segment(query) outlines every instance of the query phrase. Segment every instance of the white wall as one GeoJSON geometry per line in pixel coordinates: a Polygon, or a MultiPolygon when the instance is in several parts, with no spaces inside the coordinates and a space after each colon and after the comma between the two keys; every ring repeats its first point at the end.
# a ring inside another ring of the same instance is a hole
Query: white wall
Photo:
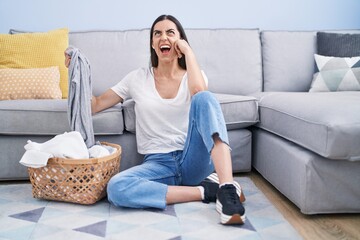
{"type": "Polygon", "coordinates": [[[360,29],[360,0],[236,0],[180,0],[174,1],[150,0],[41,0],[0,0],[0,33],[7,33],[10,28],[32,31],[45,31],[61,27],[68,27],[71,31],[94,30],[122,30],[138,28],[149,28],[156,17],[162,14],[171,14],[178,18],[185,28],[259,28],[263,30],[306,30],[341,29],[360,29]]]}

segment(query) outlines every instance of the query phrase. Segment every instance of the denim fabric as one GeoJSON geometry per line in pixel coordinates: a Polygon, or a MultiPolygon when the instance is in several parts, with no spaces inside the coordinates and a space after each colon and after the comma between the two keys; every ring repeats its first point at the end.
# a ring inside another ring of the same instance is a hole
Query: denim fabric
{"type": "Polygon", "coordinates": [[[167,153],[145,155],[143,164],[131,168],[121,172],[116,175],[109,181],[107,189],[108,199],[113,205],[117,206],[137,208],[145,208],[150,207],[164,209],[166,206],[166,197],[168,185],[182,185],[191,186],[198,185],[205,178],[215,170],[210,155],[210,153],[214,145],[213,136],[216,133],[222,141],[228,144],[228,139],[226,127],[220,105],[212,93],[205,90],[194,95],[192,98],[189,116],[189,124],[187,138],[183,150],[167,153]]]}

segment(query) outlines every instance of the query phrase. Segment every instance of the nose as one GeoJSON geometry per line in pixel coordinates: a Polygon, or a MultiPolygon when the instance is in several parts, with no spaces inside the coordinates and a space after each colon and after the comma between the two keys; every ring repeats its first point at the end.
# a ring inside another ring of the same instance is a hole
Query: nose
{"type": "Polygon", "coordinates": [[[166,34],[163,34],[161,38],[161,40],[162,40],[166,41],[168,38],[166,34]]]}

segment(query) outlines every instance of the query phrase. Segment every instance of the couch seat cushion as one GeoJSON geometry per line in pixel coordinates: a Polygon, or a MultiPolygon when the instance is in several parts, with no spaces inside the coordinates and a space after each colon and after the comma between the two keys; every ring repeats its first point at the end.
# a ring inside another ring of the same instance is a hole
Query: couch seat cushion
{"type": "Polygon", "coordinates": [[[228,130],[244,128],[256,124],[258,121],[258,103],[256,98],[251,96],[234,95],[226,94],[215,94],[215,96],[218,100],[220,102],[221,108],[223,112],[226,124],[228,130]]]}
{"type": "MultiPolygon", "coordinates": [[[[36,99],[38,100],[10,100],[0,101],[0,134],[23,135],[52,135],[61,134],[70,130],[67,113],[67,99],[51,100],[36,99]]],[[[105,135],[122,134],[124,129],[122,109],[120,104],[116,106],[101,112],[93,116],[93,125],[95,135],[105,135]]]]}
{"type": "MultiPolygon", "coordinates": [[[[244,128],[256,124],[258,121],[258,113],[257,98],[250,96],[235,95],[225,94],[215,94],[215,97],[219,100],[224,116],[226,124],[228,130],[244,128]]],[[[135,121],[134,100],[126,100],[123,105],[125,124],[125,129],[131,132],[135,132],[135,121]]]]}
{"type": "Polygon", "coordinates": [[[332,159],[360,160],[360,92],[334,92],[320,93],[288,92],[268,92],[263,94],[259,99],[259,108],[260,120],[259,127],[266,130],[283,137],[304,147],[324,157],[332,159]]]}

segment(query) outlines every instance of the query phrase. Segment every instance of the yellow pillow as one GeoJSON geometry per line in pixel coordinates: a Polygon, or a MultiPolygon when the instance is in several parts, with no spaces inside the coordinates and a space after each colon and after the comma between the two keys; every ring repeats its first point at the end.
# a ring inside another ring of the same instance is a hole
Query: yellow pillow
{"type": "Polygon", "coordinates": [[[56,65],[56,67],[45,68],[29,69],[0,69],[0,100],[30,99],[61,99],[62,96],[61,91],[59,84],[60,80],[60,74],[59,69],[56,65]]]}
{"type": "Polygon", "coordinates": [[[0,69],[7,68],[42,68],[54,66],[58,66],[60,73],[60,86],[63,98],[67,98],[68,92],[68,71],[64,64],[65,59],[64,52],[68,46],[68,29],[64,28],[47,32],[39,33],[21,33],[12,35],[10,34],[0,34],[0,69]]]}

